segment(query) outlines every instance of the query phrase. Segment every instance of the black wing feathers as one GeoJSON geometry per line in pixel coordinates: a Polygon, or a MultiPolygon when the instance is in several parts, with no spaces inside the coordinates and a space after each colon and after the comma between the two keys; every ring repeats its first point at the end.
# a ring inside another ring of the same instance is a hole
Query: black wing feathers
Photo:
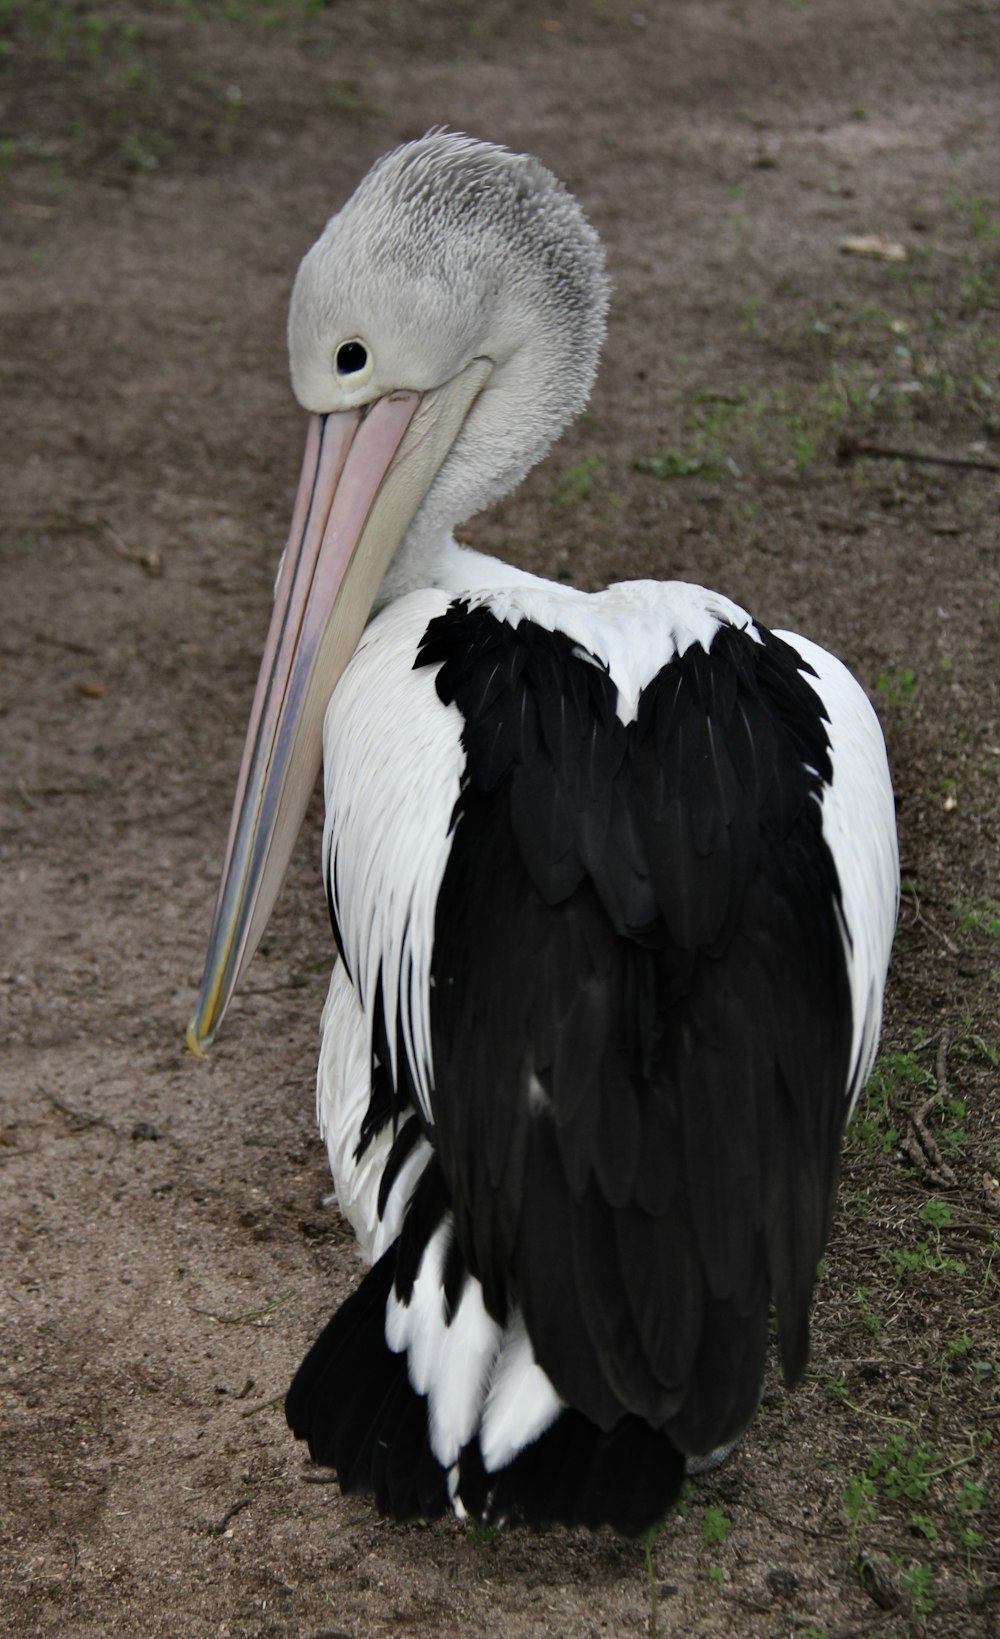
{"type": "Polygon", "coordinates": [[[833,1199],[852,1023],[834,864],[822,835],[819,797],[832,769],[822,707],[799,658],[782,640],[721,625],[708,652],[695,643],[644,688],[634,722],[621,723],[611,677],[565,635],[457,603],[429,626],[417,663],[438,665],[437,694],[462,712],[467,766],[437,911],[432,972],[433,1135],[463,1251],[493,1313],[503,1319],[512,1296],[521,1303],[538,1360],[564,1398],[608,1437],[635,1416],[690,1452],[703,1452],[735,1436],[753,1415],[762,1375],[769,1302],[775,1303],[784,1371],[793,1380],[806,1363],[808,1301],[833,1199]]]}
{"type": "Polygon", "coordinates": [[[449,1505],[445,1473],[428,1446],[426,1402],[409,1385],[406,1356],[390,1353],[385,1341],[385,1309],[396,1273],[396,1248],[392,1246],[336,1312],[298,1370],[285,1401],[287,1422],[297,1437],[307,1440],[312,1460],[336,1468],[342,1490],[373,1492],[379,1509],[398,1518],[441,1516],[449,1505]]]}
{"type": "MultiPolygon", "coordinates": [[[[307,1441],[313,1460],[336,1468],[344,1492],[371,1492],[382,1511],[398,1519],[439,1517],[450,1504],[448,1476],[430,1448],[427,1400],[411,1387],[406,1353],[393,1354],[385,1339],[385,1309],[392,1293],[406,1301],[423,1247],[444,1218],[443,1188],[436,1164],[430,1162],[407,1212],[409,1226],[332,1318],[300,1367],[286,1398],[286,1417],[295,1435],[307,1441]]],[[[461,1452],[455,1489],[468,1513],[483,1523],[609,1525],[628,1535],[637,1534],[666,1514],[683,1483],[683,1458],[669,1440],[635,1417],[624,1417],[609,1434],[569,1410],[497,1475],[485,1471],[478,1440],[474,1439],[461,1452]]],[[[456,1311],[468,1273],[456,1238],[452,1238],[445,1259],[444,1298],[449,1316],[456,1311]]]]}

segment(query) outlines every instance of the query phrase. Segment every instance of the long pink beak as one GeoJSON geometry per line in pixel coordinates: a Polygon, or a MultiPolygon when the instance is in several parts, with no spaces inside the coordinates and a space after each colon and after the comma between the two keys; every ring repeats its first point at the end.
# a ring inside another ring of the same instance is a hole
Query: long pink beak
{"type": "Polygon", "coordinates": [[[201,986],[185,1039],[199,1057],[210,1043],[261,938],[279,892],[322,761],[323,724],[328,702],[363,632],[385,572],[490,373],[491,361],[477,358],[445,385],[427,392],[393,391],[365,408],[312,416],[288,543],[279,574],[274,607],[251,712],[201,986]]]}
{"type": "Polygon", "coordinates": [[[366,412],[348,411],[310,418],[304,460],[248,727],[200,993],[187,1033],[188,1045],[198,1054],[207,1047],[260,940],[278,894],[321,765],[323,719],[329,698],[359,639],[373,599],[361,612],[344,594],[349,570],[380,487],[420,401],[419,394],[403,391],[380,400],[366,412]]]}

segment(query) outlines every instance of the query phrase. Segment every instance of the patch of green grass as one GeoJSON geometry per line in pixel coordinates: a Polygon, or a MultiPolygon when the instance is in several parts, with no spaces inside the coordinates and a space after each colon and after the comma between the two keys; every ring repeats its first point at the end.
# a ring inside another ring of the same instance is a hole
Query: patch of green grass
{"type": "Polygon", "coordinates": [[[892,1435],[883,1449],[873,1452],[869,1462],[868,1475],[885,1497],[892,1499],[904,1498],[913,1501],[922,1501],[927,1497],[933,1479],[947,1468],[939,1454],[921,1442],[911,1445],[900,1435],[892,1435]]]}
{"type": "Polygon", "coordinates": [[[988,940],[994,943],[1000,943],[1000,901],[989,899],[980,906],[975,906],[968,902],[960,901],[955,908],[959,927],[965,931],[974,931],[981,934],[988,940]]]}
{"type": "Polygon", "coordinates": [[[555,497],[555,504],[561,506],[574,505],[587,498],[593,489],[594,476],[600,464],[600,458],[596,455],[585,455],[578,463],[568,469],[563,482],[555,497]]]}
{"type": "Polygon", "coordinates": [[[900,1130],[892,1121],[894,1101],[914,1089],[935,1089],[935,1076],[920,1061],[918,1054],[923,1043],[915,1038],[915,1046],[908,1050],[883,1054],[877,1061],[864,1091],[856,1107],[848,1129],[848,1144],[861,1147],[869,1154],[893,1152],[900,1140],[900,1130]]]}
{"type": "MultiPolygon", "coordinates": [[[[742,386],[734,394],[696,393],[685,419],[685,443],[666,447],[635,461],[635,469],[662,480],[699,476],[711,481],[727,477],[740,478],[750,464],[764,471],[792,472],[800,477],[814,464],[823,433],[811,406],[791,407],[782,392],[770,389],[753,390],[742,386]]],[[[741,322],[746,334],[755,321],[756,304],[753,299],[744,306],[741,322]]]]}
{"type": "Polygon", "coordinates": [[[936,1540],[939,1534],[937,1528],[931,1519],[929,1515],[913,1511],[910,1516],[910,1524],[912,1529],[920,1534],[927,1540],[936,1540]]]}
{"type": "Polygon", "coordinates": [[[933,1230],[939,1241],[941,1229],[952,1226],[954,1216],[951,1204],[945,1201],[929,1200],[922,1207],[919,1214],[920,1221],[933,1230]]]}
{"type": "Polygon", "coordinates": [[[909,667],[904,667],[897,673],[880,673],[875,680],[875,686],[885,697],[887,707],[897,711],[904,708],[912,710],[915,703],[917,680],[914,670],[909,667]]]}
{"type": "Polygon", "coordinates": [[[218,7],[192,0],[155,0],[141,7],[111,7],[80,0],[0,0],[0,54],[8,71],[9,93],[5,101],[3,175],[28,187],[48,187],[53,163],[71,175],[99,175],[120,182],[209,151],[228,153],[235,145],[236,130],[261,78],[258,54],[219,51],[218,33],[230,25],[253,32],[280,27],[320,50],[331,36],[331,23],[320,0],[228,0],[218,7]],[[183,101],[175,95],[178,83],[186,89],[183,101]],[[253,83],[243,85],[244,71],[253,83]]]}
{"type": "Polygon", "coordinates": [[[757,317],[761,299],[760,294],[753,294],[741,304],[739,316],[739,326],[742,335],[747,336],[754,334],[757,328],[757,317]]]}
{"type": "Polygon", "coordinates": [[[985,1505],[987,1498],[986,1488],[978,1482],[966,1477],[963,1482],[956,1504],[957,1509],[964,1514],[980,1512],[985,1505]]]}
{"type": "MultiPolygon", "coordinates": [[[[969,1043],[992,1068],[1000,1068],[1000,1049],[994,1043],[988,1043],[980,1034],[970,1032],[969,1043]]],[[[964,1104],[962,1104],[962,1113],[964,1116],[964,1104]]]]}
{"type": "MultiPolygon", "coordinates": [[[[894,1433],[883,1446],[870,1451],[865,1469],[850,1475],[841,1497],[841,1512],[848,1526],[852,1559],[859,1560],[858,1537],[879,1520],[883,1537],[892,1514],[905,1519],[907,1531],[931,1543],[952,1543],[964,1553],[971,1577],[973,1559],[985,1548],[986,1532],[979,1529],[979,1516],[990,1504],[987,1486],[966,1475],[957,1491],[951,1476],[969,1464],[977,1464],[992,1442],[992,1432],[985,1430],[970,1437],[968,1449],[950,1461],[915,1434],[894,1433]]],[[[892,1552],[914,1615],[926,1615],[933,1606],[928,1569],[915,1564],[902,1571],[902,1555],[892,1552]]]]}
{"type": "Polygon", "coordinates": [[[489,1548],[501,1534],[503,1529],[502,1525],[483,1525],[470,1518],[466,1523],[465,1533],[466,1538],[477,1551],[482,1552],[489,1548]]]}
{"type": "Polygon", "coordinates": [[[749,399],[744,389],[733,396],[697,393],[684,421],[688,441],[683,447],[669,446],[634,462],[635,469],[661,480],[698,476],[714,480],[726,475],[739,476],[739,467],[725,446],[731,441],[730,432],[749,399]]]}
{"type": "Polygon", "coordinates": [[[897,1276],[920,1271],[924,1271],[936,1274],[949,1273],[963,1275],[966,1268],[965,1260],[941,1253],[939,1236],[933,1244],[929,1239],[921,1242],[914,1248],[902,1248],[883,1255],[892,1265],[897,1276]]]}
{"type": "Polygon", "coordinates": [[[1000,199],[990,195],[974,196],[964,196],[956,190],[950,190],[946,197],[949,203],[958,207],[965,213],[969,229],[976,240],[989,240],[1000,238],[1000,199]]]}
{"type": "Polygon", "coordinates": [[[974,1346],[968,1332],[963,1332],[960,1337],[947,1340],[940,1358],[940,1386],[943,1393],[946,1386],[946,1376],[965,1363],[974,1346]]]}
{"type": "Polygon", "coordinates": [[[910,1567],[902,1573],[902,1581],[908,1595],[913,1615],[918,1619],[929,1614],[934,1608],[934,1600],[931,1593],[933,1578],[933,1572],[930,1567],[918,1564],[910,1567]]]}
{"type": "Polygon", "coordinates": [[[705,1509],[702,1522],[702,1539],[705,1546],[709,1547],[724,1543],[731,1528],[731,1522],[722,1509],[711,1504],[705,1509]]]}
{"type": "Polygon", "coordinates": [[[881,1329],[881,1322],[878,1316],[871,1307],[869,1302],[870,1292],[869,1287],[860,1287],[856,1290],[855,1297],[859,1306],[862,1323],[873,1336],[877,1336],[881,1329]]]}
{"type": "Polygon", "coordinates": [[[873,1522],[877,1514],[876,1503],[877,1490],[874,1480],[867,1474],[851,1474],[842,1494],[841,1503],[842,1511],[849,1527],[852,1559],[858,1555],[858,1536],[861,1526],[873,1522]]]}
{"type": "Polygon", "coordinates": [[[661,480],[667,480],[694,476],[701,474],[711,478],[718,476],[717,468],[703,457],[683,452],[673,447],[669,447],[657,451],[648,457],[637,459],[634,463],[635,470],[661,480]]]}

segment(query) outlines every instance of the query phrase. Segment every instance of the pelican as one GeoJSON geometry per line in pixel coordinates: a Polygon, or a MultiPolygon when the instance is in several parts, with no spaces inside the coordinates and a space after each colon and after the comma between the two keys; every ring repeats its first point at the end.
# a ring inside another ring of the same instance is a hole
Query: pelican
{"type": "Polygon", "coordinates": [[[316,1459],[395,1518],[455,1513],[489,1523],[608,1525],[634,1536],[664,1516],[688,1473],[726,1454],[754,1418],[773,1316],[783,1377],[792,1386],[806,1367],[812,1283],[829,1228],[843,1129],[874,1060],[897,903],[898,863],[892,794],[882,734],[865,692],[836,658],[802,636],[770,631],[726,596],[681,582],[630,582],[585,595],[458,545],[455,529],[518,482],[589,398],[609,299],[600,243],[572,195],[534,158],[438,130],[381,158],[302,260],[288,317],[291,384],[309,419],[306,453],[253,705],[190,1046],[205,1051],[262,936],[322,763],[326,805],[323,864],[337,955],[323,1016],[316,1103],[339,1202],[370,1268],[312,1346],[286,1397],[288,1423],[316,1459]]]}

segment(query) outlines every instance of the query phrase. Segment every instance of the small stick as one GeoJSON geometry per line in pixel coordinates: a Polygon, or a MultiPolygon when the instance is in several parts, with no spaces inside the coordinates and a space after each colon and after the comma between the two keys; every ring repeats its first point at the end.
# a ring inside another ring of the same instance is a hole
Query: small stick
{"type": "Polygon", "coordinates": [[[219,1323],[229,1325],[247,1324],[268,1317],[292,1297],[294,1293],[290,1291],[269,1300],[259,1307],[230,1316],[192,1306],[192,1311],[200,1316],[213,1319],[219,1323]]]}
{"type": "Polygon", "coordinates": [[[209,1534],[213,1536],[221,1536],[232,1519],[251,1504],[253,1499],[248,1497],[237,1500],[224,1514],[217,1524],[209,1526],[209,1534]]]}
{"type": "Polygon", "coordinates": [[[938,1144],[926,1124],[926,1119],[935,1106],[944,1100],[947,1090],[946,1062],[949,1040],[947,1033],[942,1031],[936,1062],[936,1087],[934,1093],[909,1115],[910,1127],[902,1146],[905,1152],[920,1172],[933,1184],[948,1187],[955,1186],[956,1179],[953,1169],[945,1162],[938,1144]]]}
{"type": "Polygon", "coordinates": [[[156,547],[146,551],[136,550],[129,545],[109,519],[99,514],[80,514],[60,512],[59,516],[76,527],[86,528],[99,533],[103,531],[106,538],[102,544],[122,561],[138,565],[151,577],[158,578],[163,574],[162,558],[156,547]]]}
{"type": "Polygon", "coordinates": [[[845,462],[857,456],[899,460],[1000,473],[1000,464],[984,458],[953,456],[902,449],[859,440],[848,434],[842,434],[838,441],[836,451],[837,459],[845,462]]]}
{"type": "Polygon", "coordinates": [[[284,1402],[287,1392],[283,1390],[278,1394],[239,1413],[244,1420],[255,1416],[284,1402]]]}
{"type": "Polygon", "coordinates": [[[58,1112],[76,1124],[78,1130],[82,1132],[97,1127],[102,1127],[112,1134],[114,1141],[114,1154],[116,1154],[120,1143],[120,1135],[112,1123],[103,1115],[92,1115],[74,1109],[53,1093],[47,1089],[39,1089],[58,1112]]]}
{"type": "Polygon", "coordinates": [[[960,954],[959,948],[944,931],[939,928],[924,912],[916,889],[911,887],[901,890],[901,900],[912,900],[914,911],[914,924],[923,924],[941,941],[950,954],[956,956],[960,954]]]}

